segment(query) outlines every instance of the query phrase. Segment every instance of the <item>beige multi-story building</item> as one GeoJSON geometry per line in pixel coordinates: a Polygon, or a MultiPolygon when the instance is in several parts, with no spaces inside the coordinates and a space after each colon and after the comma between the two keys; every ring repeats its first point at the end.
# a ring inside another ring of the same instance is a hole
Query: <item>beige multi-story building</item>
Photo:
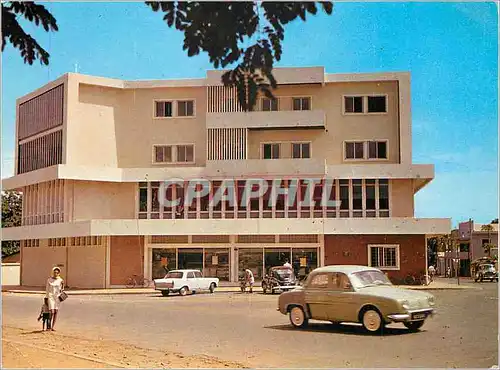
{"type": "Polygon", "coordinates": [[[163,275],[166,268],[199,268],[206,275],[234,282],[243,268],[251,268],[259,280],[269,267],[290,260],[299,275],[324,264],[357,264],[378,266],[395,279],[423,273],[427,268],[426,235],[450,233],[450,219],[423,219],[414,217],[414,194],[434,178],[433,164],[412,164],[410,73],[325,74],[323,67],[275,69],[278,86],[275,92],[276,100],[260,98],[254,111],[243,113],[237,102],[235,90],[220,85],[221,71],[209,71],[204,79],[127,81],[69,73],[17,100],[15,176],[2,181],[4,189],[16,189],[23,192],[22,226],[3,230],[3,239],[21,241],[21,279],[23,286],[43,285],[48,271],[55,265],[59,265],[68,285],[74,287],[121,287],[135,273],[152,279],[163,275]],[[208,191],[189,204],[184,199],[192,179],[203,179],[209,183],[208,191]],[[259,179],[269,187],[257,197],[241,202],[249,179],[259,179]],[[215,195],[227,182],[233,187],[220,202],[212,202],[215,195]],[[167,205],[161,200],[165,198],[182,200],[185,206],[167,205]],[[169,179],[178,179],[172,187],[163,185],[169,179]]]}

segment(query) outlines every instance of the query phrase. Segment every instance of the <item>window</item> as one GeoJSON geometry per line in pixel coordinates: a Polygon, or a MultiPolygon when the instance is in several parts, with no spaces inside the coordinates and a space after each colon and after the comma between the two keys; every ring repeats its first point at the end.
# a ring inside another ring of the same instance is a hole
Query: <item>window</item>
{"type": "Polygon", "coordinates": [[[371,159],[387,159],[387,142],[385,141],[371,141],[369,142],[368,143],[368,158],[371,159]]]}
{"type": "Polygon", "coordinates": [[[193,278],[195,277],[194,272],[189,272],[188,271],[187,276],[188,279],[193,278]]]}
{"type": "Polygon", "coordinates": [[[326,288],[328,287],[328,283],[329,275],[327,274],[318,274],[313,276],[311,281],[309,285],[312,288],[326,288]]]}
{"type": "Polygon", "coordinates": [[[482,239],[482,244],[483,246],[489,244],[489,239],[482,239]]]}
{"type": "MultiPolygon", "coordinates": [[[[375,180],[373,179],[367,179],[365,180],[366,192],[366,210],[375,210],[376,208],[375,187],[375,180]]],[[[367,211],[367,215],[368,217],[368,213],[367,211]]]]}
{"type": "Polygon", "coordinates": [[[280,155],[280,144],[278,143],[271,143],[269,144],[263,144],[263,159],[279,159],[280,155]]]}
{"type": "Polygon", "coordinates": [[[155,105],[155,117],[173,117],[173,102],[171,101],[157,101],[155,105]]]}
{"type": "Polygon", "coordinates": [[[389,197],[388,180],[386,179],[380,179],[379,182],[379,210],[389,210],[389,197]]]}
{"type": "Polygon", "coordinates": [[[181,145],[177,146],[177,162],[182,162],[186,163],[190,162],[194,162],[194,145],[181,145]]]}
{"type": "Polygon", "coordinates": [[[158,145],[154,146],[154,163],[189,163],[194,162],[194,145],[190,144],[191,145],[158,145]]]}
{"type": "Polygon", "coordinates": [[[197,271],[195,271],[194,274],[195,277],[198,278],[202,278],[202,276],[201,272],[197,271]]]}
{"type": "Polygon", "coordinates": [[[173,161],[172,156],[172,146],[156,146],[154,147],[155,155],[154,153],[155,159],[155,163],[170,163],[173,161]]]}
{"type": "Polygon", "coordinates": [[[310,158],[310,143],[292,143],[292,158],[310,158]]]}
{"type": "Polygon", "coordinates": [[[352,183],[353,204],[353,210],[362,210],[363,208],[363,197],[362,180],[358,179],[354,180],[353,178],[352,183]]]}
{"type": "Polygon", "coordinates": [[[302,97],[298,98],[292,98],[292,103],[294,112],[295,111],[299,111],[310,110],[311,108],[311,101],[310,97],[302,97]]]}
{"type": "Polygon", "coordinates": [[[345,159],[364,159],[364,142],[346,142],[345,145],[345,159]]]}
{"type": "Polygon", "coordinates": [[[460,248],[460,252],[469,252],[469,244],[467,243],[460,243],[459,248],[460,248]]]}
{"type": "Polygon", "coordinates": [[[339,180],[340,203],[340,209],[343,210],[349,210],[350,201],[349,200],[349,180],[339,180]]]}
{"type": "Polygon", "coordinates": [[[177,104],[177,115],[180,117],[187,117],[194,116],[194,101],[192,100],[187,100],[185,101],[178,101],[177,104]]]}
{"type": "Polygon", "coordinates": [[[386,96],[369,96],[367,97],[368,101],[368,113],[386,113],[387,109],[386,96]]]}
{"type": "Polygon", "coordinates": [[[262,100],[262,111],[277,111],[279,110],[278,103],[278,99],[274,99],[264,98],[262,100]]]}
{"type": "Polygon", "coordinates": [[[344,98],[344,112],[347,113],[363,113],[363,98],[362,96],[358,96],[354,97],[347,96],[345,97],[344,98]]]}
{"type": "Polygon", "coordinates": [[[390,269],[399,270],[399,245],[368,245],[369,253],[369,265],[373,267],[384,269],[390,269]]]}

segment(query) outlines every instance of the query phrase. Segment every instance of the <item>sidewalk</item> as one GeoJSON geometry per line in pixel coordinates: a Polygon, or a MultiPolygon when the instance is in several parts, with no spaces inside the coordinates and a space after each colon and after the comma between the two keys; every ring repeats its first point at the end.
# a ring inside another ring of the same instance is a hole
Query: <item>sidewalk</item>
{"type": "MultiPolygon", "coordinates": [[[[428,286],[420,286],[416,285],[412,286],[401,285],[396,287],[414,290],[425,290],[429,291],[434,290],[457,290],[474,289],[474,286],[470,285],[471,280],[466,278],[461,279],[461,284],[457,285],[457,279],[438,278],[428,286]]],[[[133,294],[156,294],[160,293],[151,288],[124,288],[102,289],[72,289],[70,288],[66,290],[68,295],[110,295],[133,294]]],[[[45,294],[44,288],[38,287],[6,287],[2,286],[2,292],[32,294],[45,294]]],[[[240,292],[239,284],[235,283],[224,283],[224,285],[216,288],[215,293],[231,293],[240,292]]],[[[260,286],[254,286],[254,292],[261,293],[262,291],[260,286]]]]}

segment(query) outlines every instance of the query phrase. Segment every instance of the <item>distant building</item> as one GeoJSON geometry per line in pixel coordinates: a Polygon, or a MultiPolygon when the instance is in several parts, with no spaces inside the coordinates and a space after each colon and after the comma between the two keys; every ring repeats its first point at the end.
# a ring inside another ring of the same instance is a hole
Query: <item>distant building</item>
{"type": "MultiPolygon", "coordinates": [[[[451,234],[453,238],[459,246],[460,260],[460,270],[461,276],[470,276],[470,263],[482,257],[488,257],[488,253],[483,246],[490,244],[494,246],[489,253],[491,257],[498,257],[498,224],[489,224],[493,227],[491,231],[484,230],[484,224],[475,223],[473,220],[459,223],[458,229],[454,229],[451,234]]],[[[438,267],[444,267],[446,264],[445,259],[457,258],[457,253],[456,250],[441,254],[438,260],[438,267]]]]}

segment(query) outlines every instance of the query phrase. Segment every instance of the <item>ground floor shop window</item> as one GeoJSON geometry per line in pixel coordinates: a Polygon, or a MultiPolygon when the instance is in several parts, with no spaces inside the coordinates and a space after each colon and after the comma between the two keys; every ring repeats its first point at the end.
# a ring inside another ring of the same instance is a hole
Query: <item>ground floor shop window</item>
{"type": "Polygon", "coordinates": [[[250,269],[254,276],[254,278],[259,280],[263,278],[263,249],[261,248],[248,249],[240,248],[238,251],[238,276],[242,275],[245,269],[250,269]]]}
{"type": "Polygon", "coordinates": [[[270,268],[276,266],[282,266],[286,261],[290,262],[290,248],[279,248],[271,249],[265,248],[264,254],[265,258],[265,269],[267,274],[270,268]]]}
{"type": "Polygon", "coordinates": [[[293,248],[292,251],[292,265],[294,269],[296,276],[300,279],[304,278],[313,270],[318,267],[318,253],[316,248],[303,249],[293,248]]]}
{"type": "Polygon", "coordinates": [[[229,248],[214,249],[210,248],[211,249],[205,249],[205,267],[203,273],[205,277],[216,277],[224,281],[230,281],[230,255],[229,248]]]}
{"type": "Polygon", "coordinates": [[[199,248],[200,249],[178,249],[178,269],[197,269],[202,271],[203,267],[203,249],[199,248]]]}
{"type": "Polygon", "coordinates": [[[166,249],[154,248],[152,252],[152,278],[154,279],[163,278],[168,271],[176,269],[176,249],[166,249]]]}

